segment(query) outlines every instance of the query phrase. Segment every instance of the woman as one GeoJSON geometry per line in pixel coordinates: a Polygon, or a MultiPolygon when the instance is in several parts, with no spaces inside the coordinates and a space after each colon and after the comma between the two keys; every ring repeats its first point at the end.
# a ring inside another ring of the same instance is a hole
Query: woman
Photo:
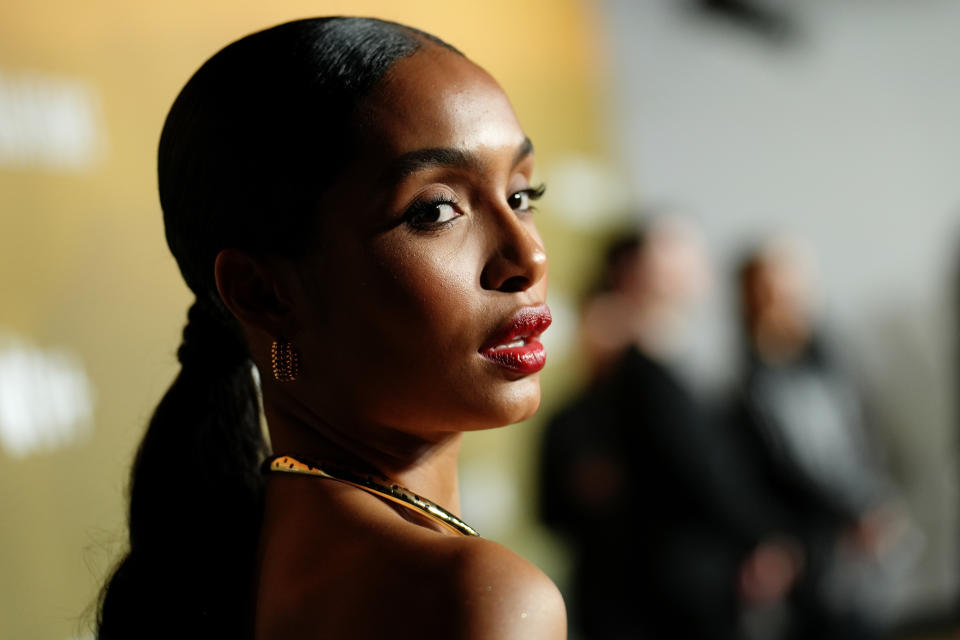
{"type": "Polygon", "coordinates": [[[420,31],[378,20],[336,18],[295,21],[246,37],[217,53],[187,83],[169,113],[160,142],[159,185],[168,243],[196,297],[178,354],[183,368],[155,413],[134,464],[130,509],[130,551],[104,590],[98,637],[417,638],[563,638],[564,606],[555,587],[539,570],[504,548],[478,537],[457,516],[456,460],[463,432],[522,421],[537,409],[544,351],[536,337],[550,324],[545,299],[546,259],[533,221],[532,148],[502,91],[491,77],[450,46],[420,31]],[[258,370],[273,457],[260,467],[264,453],[251,360],[258,370]]]}

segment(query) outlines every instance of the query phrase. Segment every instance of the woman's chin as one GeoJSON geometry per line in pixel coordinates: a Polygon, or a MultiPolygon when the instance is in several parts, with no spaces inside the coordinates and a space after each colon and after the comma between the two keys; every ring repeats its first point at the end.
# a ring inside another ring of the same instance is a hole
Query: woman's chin
{"type": "Polygon", "coordinates": [[[481,423],[467,430],[480,430],[500,427],[522,422],[530,418],[535,414],[539,407],[541,399],[539,380],[534,377],[533,378],[515,382],[509,392],[499,398],[495,407],[489,407],[490,411],[486,414],[481,423]],[[519,385],[518,382],[526,383],[519,385]]]}

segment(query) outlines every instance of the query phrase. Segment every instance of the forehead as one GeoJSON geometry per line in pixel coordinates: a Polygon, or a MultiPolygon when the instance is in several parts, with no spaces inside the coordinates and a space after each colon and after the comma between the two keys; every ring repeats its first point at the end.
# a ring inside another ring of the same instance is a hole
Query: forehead
{"type": "Polygon", "coordinates": [[[489,149],[515,149],[526,139],[506,95],[493,78],[482,69],[462,56],[439,46],[428,44],[411,57],[400,60],[393,66],[377,89],[367,100],[361,117],[364,124],[363,142],[378,148],[381,153],[392,156],[423,148],[448,147],[474,151],[489,149]]]}

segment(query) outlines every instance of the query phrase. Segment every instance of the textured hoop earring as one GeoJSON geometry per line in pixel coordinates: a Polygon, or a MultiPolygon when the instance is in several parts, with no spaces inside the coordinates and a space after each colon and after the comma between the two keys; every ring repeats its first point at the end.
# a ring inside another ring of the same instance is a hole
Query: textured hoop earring
{"type": "Polygon", "coordinates": [[[271,353],[272,369],[275,380],[282,382],[291,382],[296,380],[299,373],[299,356],[297,351],[292,342],[286,341],[282,342],[274,341],[271,348],[271,353]]]}

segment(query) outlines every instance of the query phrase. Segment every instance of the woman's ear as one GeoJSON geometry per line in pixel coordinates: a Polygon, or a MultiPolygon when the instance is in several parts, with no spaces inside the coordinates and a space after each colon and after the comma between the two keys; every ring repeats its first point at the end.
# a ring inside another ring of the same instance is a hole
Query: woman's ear
{"type": "Polygon", "coordinates": [[[215,280],[221,299],[243,326],[259,330],[275,338],[281,338],[296,334],[296,322],[289,296],[290,283],[286,281],[291,275],[278,261],[257,257],[238,249],[223,249],[218,255],[215,262],[215,280]]]}

